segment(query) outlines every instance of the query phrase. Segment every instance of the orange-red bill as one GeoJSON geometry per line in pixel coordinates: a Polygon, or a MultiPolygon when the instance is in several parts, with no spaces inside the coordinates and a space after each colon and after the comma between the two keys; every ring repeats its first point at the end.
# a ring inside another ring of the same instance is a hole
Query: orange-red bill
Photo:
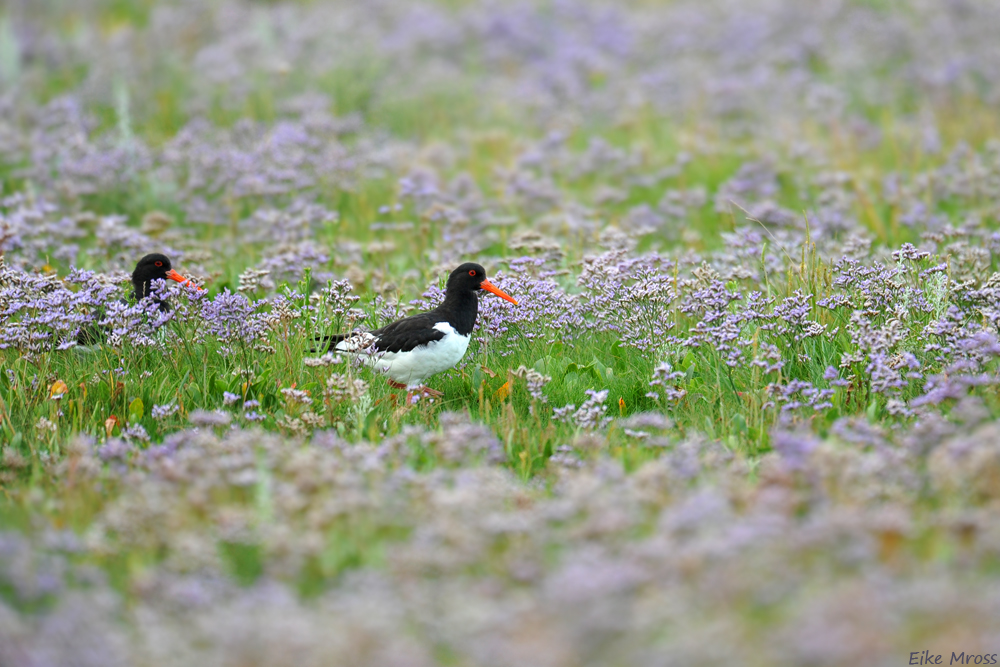
{"type": "Polygon", "coordinates": [[[480,287],[516,305],[519,303],[516,300],[499,289],[487,280],[483,280],[480,287]]]}
{"type": "Polygon", "coordinates": [[[184,284],[188,284],[196,289],[200,290],[203,289],[193,283],[187,278],[184,277],[173,269],[172,269],[166,273],[166,277],[170,279],[178,282],[184,284]]]}

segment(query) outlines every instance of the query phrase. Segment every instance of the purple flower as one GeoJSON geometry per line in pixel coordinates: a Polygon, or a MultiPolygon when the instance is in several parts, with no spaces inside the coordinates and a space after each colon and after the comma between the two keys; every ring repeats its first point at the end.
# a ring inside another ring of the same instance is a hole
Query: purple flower
{"type": "Polygon", "coordinates": [[[801,431],[789,431],[780,429],[772,433],[772,447],[791,468],[800,469],[804,467],[810,455],[820,444],[817,438],[810,433],[801,431]]]}
{"type": "Polygon", "coordinates": [[[206,333],[212,335],[220,344],[220,350],[223,356],[232,356],[250,350],[270,351],[267,339],[269,328],[266,317],[258,311],[259,304],[252,304],[244,295],[231,293],[227,288],[212,300],[203,302],[201,313],[206,333]]]}
{"type": "Polygon", "coordinates": [[[189,415],[189,421],[196,426],[207,427],[221,427],[226,426],[231,422],[231,417],[229,414],[219,411],[194,410],[189,415]]]}
{"type": "Polygon", "coordinates": [[[171,403],[166,405],[153,405],[151,412],[151,416],[156,420],[162,420],[176,413],[180,407],[175,403],[171,403]]]}
{"type": "Polygon", "coordinates": [[[597,391],[590,389],[586,390],[587,398],[578,409],[573,403],[562,408],[556,408],[553,413],[553,420],[569,423],[573,423],[579,428],[589,430],[604,428],[611,420],[605,416],[608,408],[604,404],[609,394],[608,390],[597,391]]]}

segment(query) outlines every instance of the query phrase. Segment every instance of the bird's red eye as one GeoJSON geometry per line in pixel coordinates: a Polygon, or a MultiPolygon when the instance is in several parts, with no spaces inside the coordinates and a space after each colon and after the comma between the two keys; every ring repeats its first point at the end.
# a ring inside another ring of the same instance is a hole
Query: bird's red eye
{"type": "Polygon", "coordinates": [[[470,270],[469,273],[470,276],[474,276],[476,275],[476,271],[474,270],[470,270]]]}
{"type": "Polygon", "coordinates": [[[161,267],[163,266],[163,262],[161,261],[156,261],[154,263],[156,267],[161,267]]]}

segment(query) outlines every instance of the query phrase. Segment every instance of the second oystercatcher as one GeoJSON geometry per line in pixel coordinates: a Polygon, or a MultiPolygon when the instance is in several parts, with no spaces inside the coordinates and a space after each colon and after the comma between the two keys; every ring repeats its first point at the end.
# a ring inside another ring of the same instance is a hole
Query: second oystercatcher
{"type": "MultiPolygon", "coordinates": [[[[184,284],[188,284],[199,290],[203,289],[172,269],[170,260],[164,254],[154,253],[142,257],[137,263],[131,277],[136,303],[147,296],[153,298],[157,308],[164,312],[168,311],[170,307],[168,303],[158,298],[152,291],[152,282],[159,279],[163,280],[170,279],[184,284]]],[[[93,324],[82,328],[77,332],[76,343],[82,346],[91,346],[103,342],[106,338],[106,333],[100,325],[93,324]]],[[[101,319],[100,315],[97,320],[101,319]]]]}
{"type": "Polygon", "coordinates": [[[433,310],[404,318],[374,331],[335,335],[325,339],[329,350],[357,355],[370,366],[387,373],[391,386],[409,389],[408,399],[417,388],[436,396],[442,396],[440,392],[421,385],[430,376],[453,367],[462,359],[468,347],[478,314],[478,291],[486,290],[516,305],[517,301],[490,283],[482,265],[466,262],[451,272],[447,282],[444,301],[433,310]]]}
{"type": "MultiPolygon", "coordinates": [[[[152,281],[159,279],[170,279],[182,284],[186,283],[200,290],[201,288],[191,282],[172,268],[170,260],[165,255],[158,253],[153,253],[140,258],[131,276],[136,302],[152,294],[152,281]]],[[[162,309],[170,307],[164,302],[158,300],[158,306],[162,309]]]]}

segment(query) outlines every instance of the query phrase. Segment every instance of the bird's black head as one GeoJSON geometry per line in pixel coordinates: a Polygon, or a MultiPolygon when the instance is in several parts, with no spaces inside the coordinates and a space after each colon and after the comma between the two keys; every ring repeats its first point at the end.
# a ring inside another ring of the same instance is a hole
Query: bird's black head
{"type": "Polygon", "coordinates": [[[486,279],[486,273],[484,268],[478,264],[469,262],[463,264],[451,272],[447,284],[447,290],[474,291],[479,290],[482,282],[486,279]]]}
{"type": "Polygon", "coordinates": [[[172,269],[171,262],[164,254],[154,253],[145,256],[139,260],[132,274],[132,281],[135,291],[136,301],[150,294],[152,281],[159,279],[169,279],[184,283],[188,280],[172,269]]]}
{"type": "Polygon", "coordinates": [[[448,293],[461,292],[474,292],[481,289],[489,291],[517,305],[515,300],[491,284],[487,278],[485,270],[481,265],[469,262],[463,264],[451,272],[447,284],[448,293]]]}

